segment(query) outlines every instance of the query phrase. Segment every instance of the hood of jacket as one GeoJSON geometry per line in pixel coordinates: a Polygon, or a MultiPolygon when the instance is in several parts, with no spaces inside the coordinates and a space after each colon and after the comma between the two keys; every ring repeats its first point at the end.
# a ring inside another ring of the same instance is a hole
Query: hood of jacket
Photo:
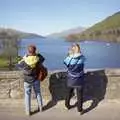
{"type": "Polygon", "coordinates": [[[28,65],[32,68],[34,68],[39,60],[39,57],[37,56],[24,56],[23,59],[27,65],[28,65]]]}

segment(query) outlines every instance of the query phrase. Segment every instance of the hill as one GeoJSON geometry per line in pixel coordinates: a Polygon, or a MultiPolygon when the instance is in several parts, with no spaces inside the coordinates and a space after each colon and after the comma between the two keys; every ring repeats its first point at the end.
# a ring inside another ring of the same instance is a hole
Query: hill
{"type": "Polygon", "coordinates": [[[20,44],[22,38],[30,38],[28,39],[35,37],[33,38],[38,37],[43,37],[36,34],[31,33],[27,33],[19,31],[12,29],[10,29],[0,28],[0,68],[6,68],[4,69],[8,68],[6,69],[10,68],[8,69],[11,70],[14,68],[14,65],[16,62],[17,61],[16,58],[18,55],[19,48],[21,47],[20,44]]]}
{"type": "Polygon", "coordinates": [[[71,34],[74,34],[82,32],[86,29],[82,27],[78,27],[76,28],[75,28],[67,30],[61,31],[63,32],[55,33],[51,34],[46,37],[60,38],[64,38],[71,34]]]}
{"type": "Polygon", "coordinates": [[[16,38],[20,39],[30,37],[28,38],[35,37],[42,37],[42,36],[32,33],[28,33],[16,30],[12,29],[7,28],[9,29],[4,28],[0,28],[0,38],[3,39],[1,38],[6,38],[11,37],[12,38],[16,38]]]}
{"type": "Polygon", "coordinates": [[[68,41],[74,41],[78,40],[76,41],[85,40],[100,40],[114,42],[120,42],[120,12],[118,12],[114,14],[113,15],[108,17],[104,20],[98,23],[87,29],[81,33],[68,35],[67,37],[66,37],[68,41]]]}

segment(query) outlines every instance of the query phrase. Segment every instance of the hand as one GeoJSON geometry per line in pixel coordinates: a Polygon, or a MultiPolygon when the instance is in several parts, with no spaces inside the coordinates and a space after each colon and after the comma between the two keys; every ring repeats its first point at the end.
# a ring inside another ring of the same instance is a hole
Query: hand
{"type": "Polygon", "coordinates": [[[75,53],[71,50],[69,50],[68,53],[68,55],[73,55],[75,53]]]}

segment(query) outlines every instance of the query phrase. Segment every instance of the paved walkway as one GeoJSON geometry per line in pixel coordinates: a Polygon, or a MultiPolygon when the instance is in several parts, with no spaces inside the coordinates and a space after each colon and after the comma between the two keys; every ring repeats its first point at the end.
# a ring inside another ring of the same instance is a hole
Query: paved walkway
{"type": "MultiPolygon", "coordinates": [[[[64,101],[59,102],[58,104],[54,106],[49,109],[48,109],[41,113],[36,113],[29,117],[25,115],[23,105],[24,107],[23,100],[10,100],[12,101],[6,100],[5,99],[3,103],[0,99],[0,120],[120,120],[120,101],[116,100],[108,101],[103,101],[98,104],[95,108],[87,112],[81,116],[77,111],[76,108],[74,108],[70,110],[66,110],[66,108],[64,106],[64,101]],[[6,104],[6,108],[5,106],[6,104]]],[[[85,103],[84,104],[84,109],[88,109],[91,103],[90,101],[85,103]]],[[[36,109],[36,105],[35,104],[32,107],[34,111],[36,109]]]]}

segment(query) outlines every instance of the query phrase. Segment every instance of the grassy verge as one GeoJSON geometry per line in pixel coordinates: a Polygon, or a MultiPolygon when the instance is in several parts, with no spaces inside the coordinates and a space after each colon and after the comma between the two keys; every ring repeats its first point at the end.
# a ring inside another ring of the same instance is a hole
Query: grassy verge
{"type": "Polygon", "coordinates": [[[4,68],[8,67],[8,60],[4,58],[0,58],[0,68],[4,68]]]}

